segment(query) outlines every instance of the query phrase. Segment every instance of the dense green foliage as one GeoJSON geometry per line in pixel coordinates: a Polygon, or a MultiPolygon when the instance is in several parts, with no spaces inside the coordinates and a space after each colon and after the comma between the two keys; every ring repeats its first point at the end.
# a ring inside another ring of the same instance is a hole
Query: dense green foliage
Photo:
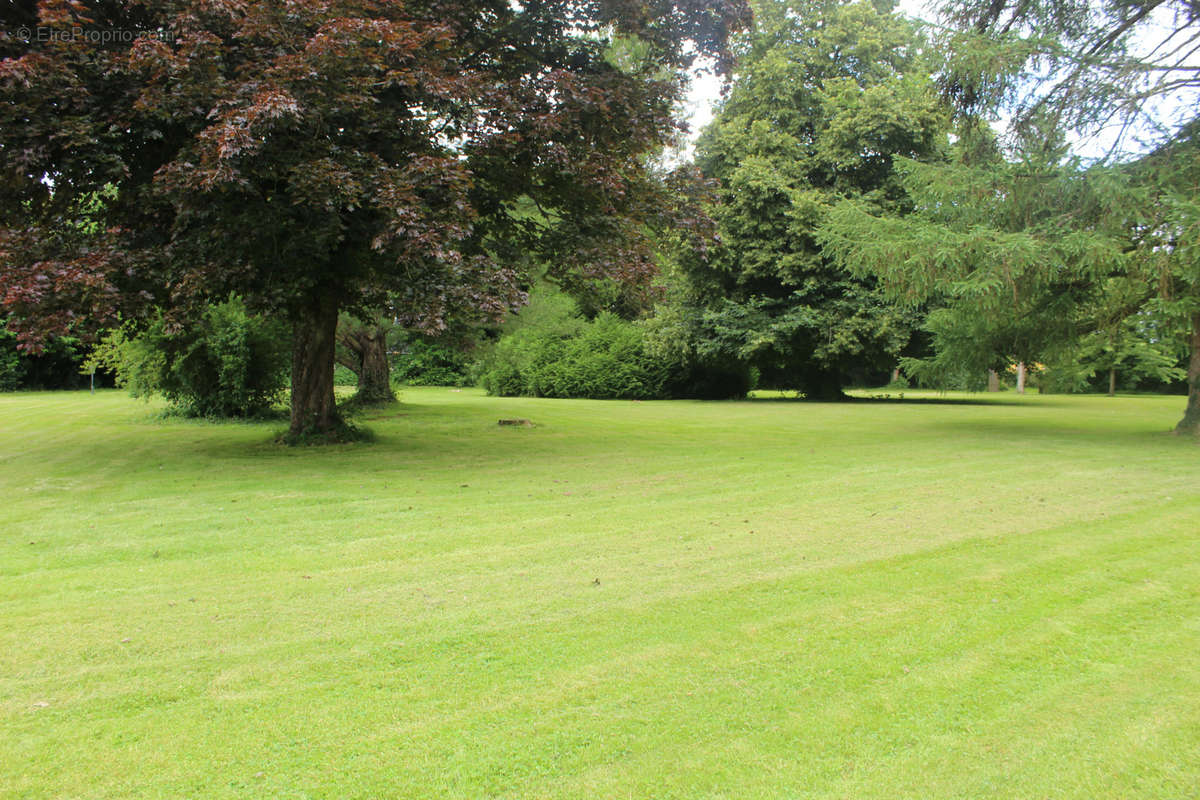
{"type": "MultiPolygon", "coordinates": [[[[58,336],[47,338],[37,352],[25,352],[20,349],[16,334],[0,325],[0,391],[62,389],[74,389],[88,386],[91,378],[81,372],[85,359],[85,346],[79,339],[69,336],[58,336]]],[[[102,372],[98,377],[98,386],[112,386],[111,376],[102,372]]]]}
{"type": "Polygon", "coordinates": [[[1067,344],[1063,351],[1051,355],[1042,384],[1051,391],[1071,392],[1105,389],[1110,392],[1143,389],[1159,390],[1183,380],[1187,374],[1183,366],[1187,349],[1185,332],[1162,316],[1143,312],[1126,316],[1107,327],[1098,329],[1067,344]]]}
{"type": "Polygon", "coordinates": [[[867,368],[886,375],[909,340],[916,316],[890,303],[870,277],[852,275],[827,256],[814,236],[830,209],[841,198],[854,197],[874,208],[902,213],[908,200],[892,169],[894,157],[939,158],[945,144],[947,122],[937,99],[921,39],[907,20],[867,2],[765,0],[757,5],[754,31],[741,43],[739,77],[697,146],[697,165],[719,185],[714,212],[722,245],[704,258],[682,258],[679,265],[692,291],[684,303],[704,310],[693,326],[705,349],[722,354],[725,362],[748,361],[760,369],[765,384],[798,388],[813,398],[838,398],[851,367],[867,368]]]}
{"type": "Polygon", "coordinates": [[[636,284],[648,284],[654,265],[642,231],[655,187],[647,172],[654,154],[680,131],[672,112],[692,67],[729,65],[728,38],[749,16],[743,0],[545,0],[535,3],[385,0],[273,3],[236,0],[146,0],[136,3],[43,1],[0,6],[0,27],[64,33],[92,25],[120,31],[126,36],[0,36],[0,300],[33,337],[60,310],[63,296],[109,310],[119,301],[177,309],[237,293],[254,307],[294,324],[291,431],[338,428],[333,382],[338,313],[387,309],[407,324],[435,333],[464,319],[499,318],[522,300],[524,254],[535,249],[557,270],[636,284]],[[53,236],[82,197],[113,187],[92,240],[61,242],[53,236]],[[642,44],[625,59],[613,59],[611,44],[622,36],[642,44]],[[533,220],[520,207],[530,197],[548,212],[533,220]]]}
{"type": "Polygon", "coordinates": [[[451,342],[434,339],[417,334],[406,334],[402,332],[389,345],[389,358],[391,365],[391,380],[398,385],[425,386],[465,386],[471,384],[473,360],[472,354],[463,347],[451,342]]]}
{"type": "Polygon", "coordinates": [[[558,326],[527,326],[502,339],[496,346],[481,377],[482,386],[494,395],[602,399],[656,399],[664,396],[668,371],[645,351],[643,328],[605,311],[591,321],[577,319],[558,326]]]}
{"type": "MultiPolygon", "coordinates": [[[[933,358],[906,362],[906,368],[921,379],[1039,359],[1052,365],[1050,382],[1060,388],[1078,387],[1098,370],[1107,370],[1109,386],[1115,389],[1121,369],[1134,379],[1171,380],[1181,369],[1175,347],[1180,329],[1192,330],[1189,406],[1179,429],[1200,433],[1200,264],[1196,253],[1200,164],[1194,126],[1162,118],[1159,133],[1171,130],[1175,138],[1148,156],[1125,164],[1086,163],[1071,154],[1068,135],[1155,116],[1149,100],[1179,99],[1196,76],[1194,65],[1178,72],[1179,82],[1159,80],[1165,73],[1154,47],[1199,37],[1194,9],[1175,17],[1174,26],[1157,27],[1151,11],[1171,3],[1102,3],[1096,10],[1079,3],[992,3],[958,0],[946,4],[952,26],[941,30],[946,57],[940,80],[960,119],[954,156],[947,164],[900,160],[903,184],[915,207],[906,217],[854,200],[843,201],[828,218],[819,238],[826,250],[856,275],[876,279],[894,301],[933,306],[924,326],[936,349],[933,358]],[[1016,115],[1010,136],[998,143],[983,120],[1016,115]],[[1147,336],[1145,320],[1156,320],[1156,332],[1147,336]]],[[[1175,109],[1186,118],[1196,112],[1186,102],[1175,109]]],[[[1109,154],[1120,153],[1122,127],[1109,154]]]]}
{"type": "Polygon", "coordinates": [[[24,369],[17,346],[16,335],[0,327],[0,391],[12,391],[20,387],[24,374],[24,369]]]}
{"type": "Polygon", "coordinates": [[[605,399],[657,399],[666,397],[720,399],[744,397],[754,384],[752,372],[744,363],[703,356],[678,345],[676,330],[665,323],[664,312],[650,320],[628,321],[606,311],[586,320],[571,296],[544,286],[531,295],[531,302],[505,325],[500,339],[484,354],[475,369],[480,384],[493,395],[605,399]]]}
{"type": "Polygon", "coordinates": [[[1136,240],[1144,257],[1143,277],[1150,290],[1149,311],[1178,325],[1190,339],[1186,381],[1188,392],[1188,405],[1177,427],[1178,432],[1200,435],[1200,123],[1199,119],[1192,122],[1177,138],[1131,166],[1134,178],[1143,189],[1141,207],[1145,209],[1147,222],[1138,230],[1136,240]]]}
{"type": "Polygon", "coordinates": [[[1090,170],[1036,152],[1019,160],[1008,160],[970,135],[960,140],[951,163],[930,164],[907,160],[898,161],[898,170],[914,210],[905,216],[887,215],[849,200],[835,208],[820,236],[825,249],[853,272],[881,281],[883,287],[897,302],[934,304],[925,324],[934,342],[935,356],[925,364],[906,363],[909,372],[948,373],[964,368],[975,370],[1000,369],[1014,361],[1034,362],[1045,358],[1048,351],[1076,338],[1104,283],[1130,270],[1129,234],[1120,200],[1126,196],[1120,176],[1096,167],[1090,170]]]}
{"type": "Polygon", "coordinates": [[[290,354],[286,326],[268,318],[248,312],[242,299],[236,298],[207,307],[196,324],[184,329],[173,329],[162,314],[143,329],[121,328],[106,338],[91,357],[116,375],[118,385],[127,388],[135,398],[161,395],[183,414],[206,417],[242,417],[266,414],[281,398],[286,385],[290,354]]]}

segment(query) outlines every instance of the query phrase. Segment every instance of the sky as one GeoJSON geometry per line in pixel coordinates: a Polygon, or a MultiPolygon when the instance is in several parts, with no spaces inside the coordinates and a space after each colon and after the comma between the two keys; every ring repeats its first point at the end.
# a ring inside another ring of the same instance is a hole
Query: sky
{"type": "MultiPolygon", "coordinates": [[[[720,98],[721,79],[705,71],[695,77],[684,105],[684,114],[691,130],[686,145],[673,161],[690,159],[696,138],[713,117],[714,105],[720,98]]],[[[1150,108],[1154,117],[1169,120],[1182,114],[1191,118],[1193,109],[1200,105],[1200,93],[1194,91],[1171,97],[1150,108]]],[[[1086,159],[1103,157],[1113,146],[1116,139],[1116,130],[1108,130],[1084,139],[1076,136],[1072,142],[1075,152],[1086,159]]],[[[900,12],[918,19],[932,20],[935,16],[933,9],[936,0],[900,0],[897,5],[900,12]]],[[[1139,49],[1148,50],[1162,40],[1164,28],[1161,24],[1144,26],[1141,42],[1135,39],[1131,48],[1134,53],[1139,49]]],[[[1150,148],[1149,144],[1138,145],[1138,139],[1151,140],[1153,136],[1149,127],[1145,126],[1144,130],[1134,130],[1129,141],[1123,144],[1132,152],[1144,152],[1150,148]]],[[[1187,63],[1200,66],[1200,50],[1187,63]]],[[[1005,123],[1003,119],[996,126],[1002,134],[1005,123]]]]}

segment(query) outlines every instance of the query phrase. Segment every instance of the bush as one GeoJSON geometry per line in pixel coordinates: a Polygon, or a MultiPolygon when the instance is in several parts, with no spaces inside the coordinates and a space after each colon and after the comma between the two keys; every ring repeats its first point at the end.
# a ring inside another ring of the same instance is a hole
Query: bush
{"type": "Polygon", "coordinates": [[[207,307],[194,327],[181,331],[171,330],[161,313],[145,330],[135,334],[129,329],[118,330],[105,339],[93,355],[93,361],[114,371],[119,385],[128,388],[135,397],[163,396],[180,412],[192,416],[215,417],[239,417],[264,415],[280,398],[289,378],[290,347],[286,327],[280,323],[248,312],[241,298],[233,297],[229,301],[207,307]]]}
{"type": "Polygon", "coordinates": [[[392,379],[395,384],[419,386],[464,386],[470,383],[471,360],[465,352],[448,344],[417,335],[405,335],[394,345],[394,353],[390,356],[392,379]]]}
{"type": "Polygon", "coordinates": [[[676,398],[714,399],[742,399],[758,383],[758,372],[746,360],[735,357],[722,347],[702,312],[677,302],[657,306],[655,315],[644,323],[646,350],[659,362],[666,365],[670,375],[665,386],[666,395],[676,398]]]}
{"type": "Polygon", "coordinates": [[[530,304],[506,324],[503,337],[478,365],[478,382],[492,395],[608,399],[651,399],[673,397],[720,399],[745,396],[755,381],[753,370],[745,363],[725,361],[715,355],[698,352],[685,326],[670,318],[631,322],[606,312],[589,321],[582,319],[574,302],[561,292],[543,287],[532,294],[530,304]]]}
{"type": "Polygon", "coordinates": [[[668,371],[645,352],[643,329],[606,312],[590,322],[575,319],[574,324],[559,322],[554,325],[522,328],[498,343],[482,374],[482,385],[490,394],[507,396],[520,395],[567,398],[618,399],[649,399],[664,397],[668,371]]]}

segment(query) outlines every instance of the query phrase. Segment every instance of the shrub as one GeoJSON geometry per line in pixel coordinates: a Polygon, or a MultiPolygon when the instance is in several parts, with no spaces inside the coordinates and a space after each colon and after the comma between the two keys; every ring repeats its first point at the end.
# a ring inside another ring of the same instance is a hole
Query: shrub
{"type": "Polygon", "coordinates": [[[478,381],[490,394],[506,396],[525,395],[550,397],[608,399],[644,399],[679,397],[720,399],[745,396],[755,381],[752,369],[746,363],[724,360],[715,354],[698,351],[688,328],[674,317],[632,323],[610,313],[602,313],[589,322],[581,318],[573,301],[563,293],[543,288],[533,293],[530,304],[506,324],[503,336],[478,366],[478,381]]]}
{"type": "Polygon", "coordinates": [[[190,416],[219,417],[239,417],[264,415],[279,398],[288,382],[290,356],[287,329],[281,323],[248,312],[241,298],[233,297],[226,302],[209,306],[191,329],[172,331],[161,314],[139,333],[123,328],[108,336],[93,354],[93,360],[116,373],[118,385],[128,388],[135,397],[163,396],[178,410],[190,416]]]}
{"type": "Polygon", "coordinates": [[[703,313],[679,303],[657,306],[655,315],[644,323],[646,350],[659,362],[665,364],[670,374],[664,389],[671,398],[728,399],[743,398],[758,382],[758,373],[746,360],[738,358],[722,346],[703,313]]]}
{"type": "Polygon", "coordinates": [[[576,320],[575,324],[524,328],[501,340],[496,347],[482,376],[482,384],[491,395],[525,395],[565,398],[619,399],[647,399],[663,397],[668,371],[645,352],[644,331],[637,325],[605,312],[590,322],[576,320]]]}
{"type": "Polygon", "coordinates": [[[499,341],[486,348],[472,369],[477,384],[482,386],[489,394],[501,396],[516,396],[534,393],[529,377],[535,365],[542,365],[554,357],[553,348],[577,334],[584,324],[576,305],[570,297],[549,287],[538,287],[531,292],[529,303],[504,324],[499,341]]]}
{"type": "Polygon", "coordinates": [[[393,383],[418,386],[464,386],[470,383],[471,358],[463,351],[448,344],[417,335],[405,335],[394,344],[394,352],[390,357],[393,383]]]}

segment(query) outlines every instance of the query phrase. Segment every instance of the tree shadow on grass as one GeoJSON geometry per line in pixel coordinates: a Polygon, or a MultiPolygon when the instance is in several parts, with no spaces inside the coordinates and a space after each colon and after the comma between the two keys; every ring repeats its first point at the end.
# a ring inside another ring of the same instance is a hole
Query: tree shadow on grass
{"type": "Polygon", "coordinates": [[[346,408],[339,406],[347,422],[361,434],[347,441],[312,442],[312,446],[297,446],[279,441],[286,433],[286,427],[263,428],[262,436],[254,440],[218,437],[188,443],[196,455],[209,459],[259,460],[309,458],[315,463],[323,461],[326,454],[335,457],[376,459],[383,463],[398,454],[417,459],[430,458],[460,450],[465,454],[512,439],[509,429],[497,426],[494,412],[488,410],[473,414],[454,413],[450,408],[441,405],[394,401],[385,404],[346,408]],[[487,438],[494,433],[496,440],[487,438]]]}

